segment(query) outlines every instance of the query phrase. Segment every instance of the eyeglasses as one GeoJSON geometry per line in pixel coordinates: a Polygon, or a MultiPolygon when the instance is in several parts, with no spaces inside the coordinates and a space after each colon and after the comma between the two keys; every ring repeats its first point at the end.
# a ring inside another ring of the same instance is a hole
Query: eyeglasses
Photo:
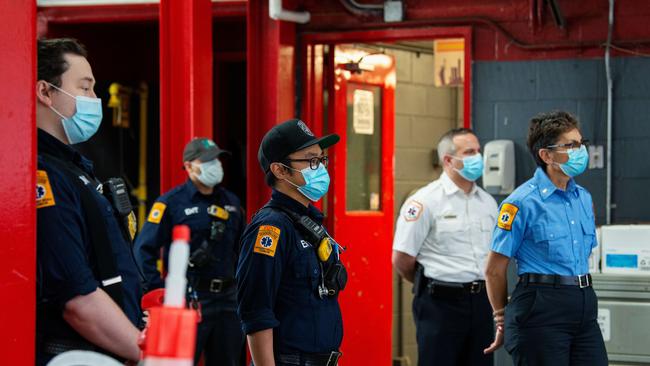
{"type": "Polygon", "coordinates": [[[320,157],[315,157],[307,159],[286,159],[287,161],[292,162],[309,162],[309,165],[310,169],[314,170],[318,169],[319,165],[319,164],[323,164],[326,168],[328,166],[329,160],[328,156],[324,156],[320,157]]]}
{"type": "Polygon", "coordinates": [[[583,146],[588,147],[589,145],[589,140],[583,139],[585,140],[583,140],[579,142],[572,142],[564,144],[558,144],[546,146],[547,149],[565,148],[568,149],[579,149],[583,146]]]}

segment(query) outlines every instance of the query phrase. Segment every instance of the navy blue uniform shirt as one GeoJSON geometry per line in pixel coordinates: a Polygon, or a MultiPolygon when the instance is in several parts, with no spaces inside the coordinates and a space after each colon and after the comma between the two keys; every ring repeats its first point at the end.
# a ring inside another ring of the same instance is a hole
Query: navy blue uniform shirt
{"type": "Polygon", "coordinates": [[[492,240],[492,250],[503,255],[516,259],[519,274],[530,273],[568,275],[582,275],[588,273],[588,258],[597,243],[595,236],[595,222],[591,195],[587,190],[576,184],[573,178],[569,180],[566,191],[557,188],[551,181],[542,168],[537,168],[533,177],[519,187],[502,203],[497,223],[492,240]]]}
{"type": "MultiPolygon", "coordinates": [[[[321,299],[318,295],[318,288],[321,278],[321,270],[315,248],[303,238],[287,215],[277,209],[265,208],[258,212],[247,227],[242,237],[242,248],[237,271],[237,291],[238,313],[242,321],[243,331],[248,334],[267,329],[273,328],[274,349],[275,353],[325,353],[338,350],[343,336],[343,328],[340,308],[336,297],[328,297],[321,299]]],[[[306,207],[282,193],[273,190],[271,202],[289,209],[300,215],[306,215],[319,224],[323,221],[323,214],[313,206],[306,207]]]]}
{"type": "MultiPolygon", "coordinates": [[[[194,184],[188,179],[185,183],[176,187],[157,199],[152,208],[148,218],[136,240],[136,258],[142,269],[146,278],[146,291],[164,287],[164,283],[160,273],[157,268],[156,262],[160,256],[160,249],[163,248],[163,266],[167,269],[167,261],[172,239],[172,230],[174,225],[184,224],[189,226],[191,234],[190,247],[190,253],[197,249],[210,236],[210,229],[213,218],[208,214],[208,209],[215,204],[229,213],[226,222],[226,230],[221,241],[211,247],[214,261],[199,269],[188,267],[188,279],[199,277],[207,279],[219,278],[224,279],[233,279],[238,257],[238,245],[244,224],[240,201],[235,195],[224,188],[218,186],[214,187],[213,194],[205,195],[199,192],[194,184]]],[[[235,295],[234,285],[219,294],[213,294],[214,297],[230,297],[234,303],[235,295]]],[[[203,296],[209,295],[204,292],[203,296]]]]}
{"type": "MultiPolygon", "coordinates": [[[[91,254],[93,250],[77,184],[72,181],[70,176],[43,159],[42,154],[47,154],[64,161],[72,162],[94,180],[93,164],[71,147],[66,145],[44,131],[38,129],[37,213],[37,265],[38,303],[37,332],[39,336],[53,340],[58,339],[76,340],[81,337],[62,318],[63,309],[66,302],[77,296],[90,294],[100,286],[96,273],[96,265],[91,254]]],[[[136,326],[140,325],[141,313],[139,305],[141,296],[140,278],[130,245],[124,238],[109,201],[97,191],[93,183],[85,178],[80,178],[94,194],[104,218],[118,273],[122,276],[123,311],[131,322],[136,326]]]]}

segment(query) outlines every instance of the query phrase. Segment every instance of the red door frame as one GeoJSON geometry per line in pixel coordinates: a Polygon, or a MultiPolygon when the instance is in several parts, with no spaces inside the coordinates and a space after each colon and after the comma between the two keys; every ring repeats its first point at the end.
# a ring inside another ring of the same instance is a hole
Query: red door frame
{"type": "MultiPolygon", "coordinates": [[[[313,121],[312,125],[316,131],[329,132],[324,130],[322,90],[324,77],[316,60],[323,57],[322,44],[329,44],[331,48],[328,71],[328,90],[334,91],[334,52],[333,45],[347,43],[365,43],[420,39],[461,38],[465,39],[464,94],[464,116],[463,125],[468,128],[471,124],[471,71],[472,49],[472,27],[426,27],[424,28],[358,31],[323,33],[307,33],[302,35],[301,45],[304,87],[303,94],[304,116],[313,121]]],[[[362,347],[361,352],[376,351],[378,358],[371,360],[389,366],[391,348],[385,345],[393,340],[390,332],[392,320],[392,300],[387,305],[389,310],[383,316],[387,320],[367,319],[367,304],[354,300],[355,294],[348,298],[342,296],[345,324],[354,326],[349,331],[357,333],[353,336],[358,344],[360,337],[371,338],[369,347],[362,347]],[[354,328],[359,326],[366,327],[363,331],[354,328]],[[366,332],[366,337],[358,332],[366,332]]],[[[347,215],[351,218],[355,215],[345,211],[345,197],[335,192],[345,186],[345,171],[332,171],[333,181],[332,193],[328,195],[328,227],[337,228],[333,220],[347,215]],[[334,205],[334,200],[340,201],[338,205],[334,205]]],[[[392,271],[388,251],[384,259],[369,264],[375,267],[369,271],[379,275],[373,280],[392,284],[390,277],[392,271]]],[[[337,97],[330,92],[328,110],[328,127],[338,129],[335,122],[336,114],[341,114],[340,108],[346,108],[345,101],[336,101],[337,97]]],[[[356,344],[354,349],[350,348],[348,356],[341,360],[341,364],[360,364],[370,360],[358,351],[360,346],[356,344]]],[[[389,161],[382,161],[384,169],[381,176],[393,178],[394,168],[393,154],[387,154],[382,146],[382,159],[389,157],[389,161]]],[[[336,146],[329,152],[334,166],[342,167],[337,162],[336,154],[346,154],[344,146],[336,146]]],[[[390,211],[390,231],[392,235],[393,197],[382,197],[382,204],[391,206],[381,214],[390,211]]],[[[394,136],[392,133],[382,139],[382,145],[390,144],[392,149],[394,136]]],[[[354,289],[359,292],[369,288],[381,287],[370,283],[354,289]]],[[[382,113],[394,113],[393,106],[384,106],[382,113]]],[[[349,263],[350,268],[368,268],[360,263],[349,263]]],[[[361,257],[351,255],[351,261],[364,261],[361,257]]],[[[349,347],[344,336],[343,352],[349,347]]],[[[385,182],[381,185],[390,184],[391,195],[393,182],[385,182]]],[[[346,141],[345,135],[341,141],[346,141]]]]}
{"type": "Polygon", "coordinates": [[[36,183],[36,135],[35,112],[36,48],[36,8],[34,0],[0,1],[0,43],[5,45],[0,62],[0,120],[3,129],[0,135],[0,169],[5,173],[0,176],[0,202],[4,203],[0,216],[0,237],[4,242],[0,247],[0,280],[2,295],[0,303],[0,322],[3,330],[0,336],[0,353],[3,365],[34,365],[35,318],[36,308],[36,201],[35,193],[36,183]]]}
{"type": "Polygon", "coordinates": [[[471,125],[471,63],[473,59],[472,50],[472,27],[458,26],[460,27],[431,27],[388,29],[357,31],[328,32],[308,33],[301,34],[300,46],[303,68],[303,78],[308,86],[303,92],[306,109],[310,114],[317,110],[322,110],[322,100],[317,98],[312,102],[307,102],[311,94],[306,93],[316,86],[310,81],[308,70],[316,66],[306,64],[307,54],[314,45],[323,44],[361,43],[386,42],[405,40],[418,40],[448,38],[465,38],[464,88],[463,103],[464,118],[463,123],[468,129],[471,125]]]}

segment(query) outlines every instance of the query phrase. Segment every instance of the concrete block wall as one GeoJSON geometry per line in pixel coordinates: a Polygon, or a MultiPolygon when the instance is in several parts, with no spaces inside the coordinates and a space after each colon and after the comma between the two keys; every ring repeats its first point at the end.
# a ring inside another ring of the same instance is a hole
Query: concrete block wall
{"type": "MultiPolygon", "coordinates": [[[[434,87],[433,56],[395,50],[386,52],[396,57],[397,86],[395,96],[395,210],[396,217],[402,205],[410,192],[427,184],[438,177],[441,171],[433,168],[433,152],[440,137],[451,128],[462,125],[463,117],[463,88],[438,88],[434,87]]],[[[411,365],[417,365],[417,347],[415,339],[415,328],[411,311],[412,297],[411,290],[413,286],[394,273],[393,292],[393,355],[398,356],[397,326],[401,317],[403,326],[403,353],[409,360],[411,365]],[[400,313],[397,304],[401,296],[403,309],[400,313]],[[402,292],[398,291],[398,282],[402,280],[402,292]]]]}
{"type": "MultiPolygon", "coordinates": [[[[576,115],[580,122],[583,136],[594,144],[606,146],[606,84],[604,63],[603,59],[500,62],[476,62],[473,66],[473,125],[482,143],[494,139],[513,139],[516,145],[516,185],[521,184],[534,173],[535,164],[527,149],[525,141],[530,118],[537,113],[557,109],[564,109],[576,115]]],[[[650,75],[647,71],[650,67],[650,61],[646,58],[626,57],[613,59],[614,99],[612,161],[613,174],[612,195],[616,208],[612,210],[612,223],[650,222],[650,195],[646,193],[650,183],[650,162],[647,147],[650,142],[650,75]]],[[[605,218],[606,170],[602,169],[592,169],[577,177],[577,182],[587,188],[593,196],[598,224],[604,224],[605,218]]]]}

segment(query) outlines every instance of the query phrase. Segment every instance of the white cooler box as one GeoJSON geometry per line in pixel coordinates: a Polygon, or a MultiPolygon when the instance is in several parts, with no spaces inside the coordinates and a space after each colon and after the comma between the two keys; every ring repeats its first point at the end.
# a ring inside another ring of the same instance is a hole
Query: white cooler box
{"type": "Polygon", "coordinates": [[[611,226],[601,226],[601,263],[602,273],[634,275],[650,275],[650,225],[611,225],[611,226]]]}

